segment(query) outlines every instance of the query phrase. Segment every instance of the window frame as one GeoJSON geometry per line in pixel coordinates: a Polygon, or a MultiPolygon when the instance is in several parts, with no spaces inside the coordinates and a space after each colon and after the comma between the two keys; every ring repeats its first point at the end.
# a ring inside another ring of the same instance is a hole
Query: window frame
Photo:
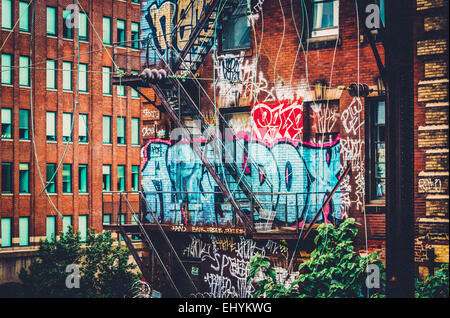
{"type": "Polygon", "coordinates": [[[134,191],[139,191],[139,165],[132,165],[131,168],[131,190],[134,191]]]}
{"type": "Polygon", "coordinates": [[[53,142],[57,140],[57,127],[56,116],[56,112],[54,111],[47,111],[46,114],[46,139],[47,143],[49,141],[53,142]],[[53,135],[49,135],[49,115],[52,114],[53,116],[53,129],[54,133],[53,135]],[[52,138],[49,138],[50,137],[52,138]]]}
{"type": "Polygon", "coordinates": [[[112,144],[112,129],[111,125],[112,121],[112,116],[107,115],[103,115],[102,120],[102,128],[103,140],[103,144],[107,144],[108,145],[112,144]],[[108,119],[108,123],[109,127],[108,132],[108,137],[106,142],[105,139],[105,119],[108,119]]]}
{"type": "Polygon", "coordinates": [[[65,142],[73,142],[73,119],[72,115],[74,114],[70,113],[64,112],[62,116],[62,126],[63,130],[62,135],[62,141],[65,142]],[[69,135],[66,134],[69,133],[69,135]]]}
{"type": "Polygon", "coordinates": [[[26,163],[22,162],[20,163],[19,164],[19,193],[22,194],[29,194],[30,192],[30,167],[29,163],[26,163]],[[23,180],[24,176],[26,176],[26,180],[23,180]],[[26,169],[22,169],[22,167],[25,167],[26,165],[26,169]],[[26,185],[24,185],[24,182],[26,182],[26,185]]]}
{"type": "Polygon", "coordinates": [[[73,40],[74,38],[74,32],[73,27],[67,27],[66,21],[68,18],[72,16],[71,10],[69,10],[63,9],[62,18],[63,18],[62,22],[63,28],[63,39],[68,40],[73,40]]]}
{"type": "Polygon", "coordinates": [[[88,185],[88,164],[79,164],[78,169],[78,192],[81,193],[87,193],[89,192],[88,185]],[[83,188],[82,186],[82,174],[84,174],[84,181],[85,183],[83,188]],[[81,172],[84,171],[84,173],[81,172]]]}
{"type": "Polygon", "coordinates": [[[117,123],[117,144],[120,145],[125,145],[126,143],[126,117],[118,116],[116,121],[117,123]],[[123,131],[123,135],[119,135],[119,131],[123,131]],[[121,128],[120,130],[118,129],[121,128]]]}
{"type": "Polygon", "coordinates": [[[131,22],[131,42],[132,40],[131,47],[134,49],[139,50],[140,48],[140,23],[138,22],[131,22]],[[137,30],[135,30],[134,26],[137,26],[137,30]]]}
{"type": "Polygon", "coordinates": [[[73,88],[73,77],[72,62],[67,61],[63,61],[62,66],[63,83],[63,87],[62,87],[64,92],[72,92],[73,88]],[[67,74],[69,74],[69,79],[66,78],[67,74]],[[69,69],[67,69],[67,66],[69,66],[69,69]],[[67,87],[71,86],[70,87],[70,88],[67,87]]]}
{"type": "Polygon", "coordinates": [[[8,53],[2,53],[1,56],[1,84],[4,85],[12,85],[13,79],[13,55],[8,53]],[[6,62],[6,61],[7,57],[9,59],[8,66],[6,62]],[[8,82],[6,79],[8,79],[9,78],[8,82]],[[8,71],[4,70],[7,69],[8,71]]]}
{"type": "Polygon", "coordinates": [[[46,240],[49,242],[54,242],[56,239],[57,227],[56,216],[52,215],[48,216],[46,216],[46,240]]]}
{"type": "Polygon", "coordinates": [[[111,174],[112,168],[111,170],[111,165],[107,164],[104,164],[102,167],[102,182],[103,186],[102,191],[105,192],[110,192],[111,190],[111,183],[112,177],[111,179],[111,174]],[[108,168],[109,171],[106,175],[105,172],[105,168],[108,168]],[[107,178],[105,181],[105,176],[107,176],[107,178]],[[107,187],[104,186],[107,185],[107,187]]]}
{"type": "Polygon", "coordinates": [[[2,0],[2,11],[1,9],[2,21],[1,28],[5,30],[11,30],[13,27],[13,11],[14,13],[13,6],[13,0],[2,0]],[[5,9],[6,5],[6,3],[9,3],[9,12],[5,9]],[[4,21],[9,21],[9,23],[8,25],[4,24],[6,22],[4,21]],[[5,19],[6,16],[9,16],[9,19],[5,19]]]}
{"type": "Polygon", "coordinates": [[[13,179],[13,163],[11,162],[1,162],[1,193],[8,194],[14,193],[13,192],[14,188],[13,179]],[[6,170],[8,170],[8,175],[6,175],[6,170]],[[6,188],[6,185],[8,185],[8,188],[6,188]]]}
{"type": "Polygon", "coordinates": [[[312,5],[311,27],[310,38],[316,38],[321,37],[339,35],[339,0],[312,0],[311,7],[312,5]],[[322,5],[322,8],[325,3],[330,3],[328,2],[333,2],[333,25],[328,27],[315,27],[316,17],[316,5],[322,5]]]}
{"type": "Polygon", "coordinates": [[[63,164],[62,177],[63,175],[62,186],[62,193],[65,194],[72,194],[73,192],[73,177],[72,164],[63,164]],[[66,177],[67,179],[67,173],[69,174],[68,178],[69,178],[67,182],[65,179],[66,177]]]}
{"type": "Polygon", "coordinates": [[[88,143],[89,139],[88,141],[88,114],[84,113],[79,113],[78,119],[79,117],[79,124],[78,122],[79,128],[78,139],[79,143],[88,143]],[[83,132],[82,133],[83,127],[85,131],[83,132]]]}
{"type": "Polygon", "coordinates": [[[10,217],[2,217],[0,226],[1,228],[1,247],[4,248],[12,247],[13,229],[13,225],[12,218],[10,217]],[[4,229],[9,228],[6,230],[4,229]]]}
{"type": "Polygon", "coordinates": [[[28,217],[19,217],[19,246],[29,246],[30,244],[29,236],[30,222],[29,223],[30,218],[28,217]],[[26,222],[25,226],[22,221],[26,221],[26,222]],[[25,233],[22,232],[25,230],[25,233]],[[25,228],[23,227],[26,226],[25,228]]]}
{"type": "Polygon", "coordinates": [[[30,73],[30,57],[28,56],[19,56],[19,85],[20,87],[29,88],[31,84],[30,73]],[[26,65],[23,65],[23,61],[26,61],[26,65]],[[26,72],[26,74],[23,73],[26,72]]]}
{"type": "Polygon", "coordinates": [[[49,90],[56,90],[57,88],[57,64],[56,60],[48,59],[47,58],[46,65],[46,89],[49,90]],[[49,86],[49,78],[51,78],[53,82],[53,86],[49,86]],[[52,64],[54,65],[49,65],[52,64]]]}
{"type": "Polygon", "coordinates": [[[57,22],[57,8],[56,8],[52,6],[46,6],[46,35],[49,36],[53,37],[57,37],[58,33],[57,22]],[[53,12],[53,23],[52,32],[49,32],[49,21],[49,15],[52,10],[53,12]]]}
{"type": "Polygon", "coordinates": [[[241,14],[237,15],[233,15],[229,20],[223,22],[222,25],[222,29],[220,35],[221,45],[220,50],[223,52],[230,52],[242,50],[246,50],[251,49],[252,44],[251,35],[251,26],[248,26],[247,18],[245,14],[241,14]],[[228,31],[232,32],[233,36],[237,36],[238,32],[236,32],[235,28],[238,24],[237,20],[239,20],[241,19],[245,20],[247,27],[249,35],[248,36],[248,43],[247,45],[247,41],[245,45],[239,46],[227,47],[227,49],[224,45],[225,41],[225,36],[228,31]],[[232,30],[228,30],[226,26],[230,25],[234,28],[232,30]]]}
{"type": "Polygon", "coordinates": [[[12,108],[1,108],[1,139],[4,140],[12,140],[13,138],[13,113],[12,108]],[[5,117],[4,113],[8,112],[9,112],[9,123],[4,122],[5,118],[5,117]],[[9,128],[9,137],[7,137],[6,132],[4,135],[6,128],[9,128]]]}
{"type": "Polygon", "coordinates": [[[19,1],[19,31],[22,32],[29,33],[30,31],[31,20],[30,7],[29,3],[25,1],[19,1]],[[26,27],[23,26],[23,22],[24,24],[26,21],[26,27]],[[23,13],[22,10],[27,10],[23,13]]]}
{"type": "Polygon", "coordinates": [[[102,41],[104,45],[111,45],[112,43],[112,21],[111,17],[109,17],[103,16],[102,23],[102,41]],[[108,33],[108,37],[107,39],[105,33],[108,33]]]}
{"type": "Polygon", "coordinates": [[[46,182],[47,184],[46,189],[49,194],[53,194],[57,193],[57,184],[56,179],[57,181],[57,175],[55,175],[53,179],[50,181],[51,178],[54,174],[56,170],[56,163],[46,163],[46,182]],[[50,170],[49,167],[52,167],[50,170]]]}
{"type": "Polygon", "coordinates": [[[30,110],[28,109],[19,109],[19,140],[30,140],[30,110]],[[26,125],[24,125],[24,123],[22,121],[23,118],[27,118],[26,123],[26,125]],[[25,112],[26,116],[21,114],[24,114],[25,112]],[[22,134],[23,132],[23,136],[22,134]]]}
{"type": "Polygon", "coordinates": [[[112,90],[111,71],[111,67],[105,66],[103,66],[102,69],[102,91],[103,95],[107,96],[111,96],[112,94],[112,90]],[[107,90],[105,90],[105,87],[107,87],[107,90]],[[107,83],[104,82],[108,81],[107,82],[107,83]]]}
{"type": "Polygon", "coordinates": [[[126,191],[126,165],[117,165],[117,191],[126,191]]]}

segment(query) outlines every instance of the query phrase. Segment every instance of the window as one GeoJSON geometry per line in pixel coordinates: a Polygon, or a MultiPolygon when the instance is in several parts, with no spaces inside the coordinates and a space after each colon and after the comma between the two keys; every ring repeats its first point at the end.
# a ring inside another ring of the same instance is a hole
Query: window
{"type": "Polygon", "coordinates": [[[7,85],[12,85],[12,55],[8,54],[2,54],[1,57],[1,83],[7,85]]]}
{"type": "MultiPolygon", "coordinates": [[[[137,90],[132,87],[131,88],[131,97],[134,98],[139,98],[139,94],[137,90]]],[[[132,71],[131,74],[136,75],[138,75],[138,71],[132,71]]],[[[139,89],[138,87],[137,89],[139,89]]]]}
{"type": "Polygon", "coordinates": [[[103,224],[106,225],[112,224],[111,223],[111,214],[104,214],[103,217],[103,224]]]}
{"type": "Polygon", "coordinates": [[[46,65],[46,85],[47,89],[56,89],[56,61],[54,60],[47,60],[46,65]]]}
{"type": "Polygon", "coordinates": [[[139,145],[139,118],[132,118],[131,121],[131,144],[134,145],[139,145]]]}
{"type": "Polygon", "coordinates": [[[2,218],[1,221],[1,247],[11,247],[12,241],[12,219],[8,217],[9,218],[2,218]]]}
{"type": "Polygon", "coordinates": [[[139,191],[139,166],[135,165],[134,164],[131,168],[131,185],[132,191],[139,191]]]}
{"type": "Polygon", "coordinates": [[[63,38],[66,39],[73,39],[73,34],[72,15],[72,11],[70,10],[65,10],[64,8],[63,13],[63,38]]]}
{"type": "Polygon", "coordinates": [[[63,233],[68,233],[69,227],[72,226],[72,216],[63,216],[62,220],[62,224],[63,230],[62,228],[63,233]]]}
{"type": "Polygon", "coordinates": [[[339,0],[313,0],[313,23],[311,36],[313,37],[334,35],[338,34],[339,16],[339,0]]]}
{"type": "Polygon", "coordinates": [[[141,48],[140,47],[139,38],[139,23],[133,22],[131,24],[131,40],[133,41],[132,44],[132,48],[137,49],[141,48]]]}
{"type": "Polygon", "coordinates": [[[119,213],[118,216],[118,224],[126,224],[126,215],[123,213],[119,213]]]}
{"type": "Polygon", "coordinates": [[[368,178],[367,190],[368,200],[369,203],[384,203],[386,192],[386,175],[385,152],[385,100],[374,100],[367,103],[369,110],[366,125],[367,130],[366,135],[368,156],[366,161],[368,178]]]}
{"type": "Polygon", "coordinates": [[[103,165],[103,191],[111,191],[111,165],[103,165]]]}
{"type": "Polygon", "coordinates": [[[125,128],[126,130],[125,122],[125,118],[123,117],[117,117],[117,144],[125,144],[125,128]]]}
{"type": "Polygon", "coordinates": [[[2,165],[1,174],[1,189],[2,193],[12,193],[12,163],[8,162],[2,162],[1,167],[2,165]]]}
{"type": "Polygon", "coordinates": [[[106,95],[111,95],[111,68],[109,67],[103,67],[102,75],[103,81],[103,94],[106,95]]]}
{"type": "Polygon", "coordinates": [[[79,185],[78,190],[79,188],[79,193],[87,193],[88,191],[88,185],[87,181],[88,167],[86,164],[80,164],[79,167],[79,185]]]}
{"type": "Polygon", "coordinates": [[[47,163],[46,166],[46,176],[47,186],[46,188],[48,193],[56,193],[56,176],[54,176],[56,169],[56,164],[54,163],[47,163]]]}
{"type": "Polygon", "coordinates": [[[2,108],[1,113],[1,138],[4,139],[12,139],[12,109],[6,108],[2,108]]]}
{"type": "Polygon", "coordinates": [[[63,141],[66,142],[71,142],[72,140],[72,114],[70,113],[63,113],[63,141]]]}
{"type": "Polygon", "coordinates": [[[112,41],[111,30],[111,18],[107,17],[103,17],[103,43],[106,45],[110,45],[112,41]]]}
{"type": "Polygon", "coordinates": [[[56,141],[56,112],[48,111],[46,114],[46,129],[47,141],[56,141]]]}
{"type": "Polygon", "coordinates": [[[19,166],[19,192],[22,193],[30,193],[29,182],[29,164],[27,163],[20,163],[19,166]]]}
{"type": "Polygon", "coordinates": [[[126,29],[125,25],[125,21],[123,20],[118,19],[117,22],[117,41],[118,46],[122,46],[125,47],[125,29],[126,29]]]}
{"type": "Polygon", "coordinates": [[[19,4],[19,30],[23,32],[29,32],[30,30],[30,19],[31,17],[29,7],[30,9],[30,6],[28,2],[20,1],[19,4]]]}
{"type": "Polygon", "coordinates": [[[72,193],[72,165],[70,164],[63,164],[63,193],[72,193]]]}
{"type": "Polygon", "coordinates": [[[85,143],[88,142],[88,115],[86,114],[79,114],[79,142],[85,143]]]}
{"type": "Polygon", "coordinates": [[[87,238],[88,230],[88,216],[86,215],[79,215],[79,226],[80,238],[80,242],[86,242],[87,238]]]}
{"type": "Polygon", "coordinates": [[[2,0],[1,8],[2,10],[2,14],[1,12],[2,18],[2,28],[7,29],[12,29],[13,25],[12,16],[13,18],[12,1],[13,0],[2,0]]]}
{"type": "Polygon", "coordinates": [[[111,116],[103,116],[103,144],[111,144],[111,116]]]}
{"type": "Polygon", "coordinates": [[[57,34],[57,25],[56,20],[57,22],[56,15],[56,8],[48,6],[47,5],[46,12],[47,19],[46,24],[47,22],[46,29],[47,35],[52,36],[56,36],[57,34]]]}
{"type": "Polygon", "coordinates": [[[88,68],[88,66],[89,65],[80,63],[79,66],[79,70],[78,74],[79,78],[78,87],[79,91],[83,92],[87,92],[88,90],[88,72],[87,74],[88,68]]]}
{"type": "Polygon", "coordinates": [[[247,49],[251,47],[250,36],[250,25],[248,24],[246,16],[242,15],[243,16],[235,16],[231,17],[228,21],[224,22],[223,26],[222,35],[222,50],[225,51],[235,50],[242,49],[247,49]]]}
{"type": "Polygon", "coordinates": [[[20,109],[19,112],[19,136],[20,140],[29,140],[29,112],[31,111],[24,109],[20,109]]]}
{"type": "Polygon", "coordinates": [[[63,90],[66,91],[72,91],[72,63],[70,62],[63,62],[63,90]]]}
{"type": "Polygon", "coordinates": [[[20,217],[19,220],[19,246],[28,246],[29,244],[29,217],[20,217]]]}
{"type": "Polygon", "coordinates": [[[56,216],[47,216],[46,221],[46,238],[48,242],[52,242],[55,240],[56,236],[56,216]]]}
{"type": "Polygon", "coordinates": [[[79,40],[82,41],[88,41],[88,18],[86,13],[82,12],[80,12],[79,15],[79,27],[78,32],[79,40]]]}
{"type": "MultiPolygon", "coordinates": [[[[117,87],[117,96],[125,96],[126,94],[125,86],[123,85],[116,85],[117,87]]],[[[118,71],[119,75],[120,73],[124,73],[124,70],[119,69],[118,71]]]]}
{"type": "Polygon", "coordinates": [[[117,170],[117,191],[125,191],[125,165],[118,165],[117,170]]]}
{"type": "Polygon", "coordinates": [[[30,68],[30,62],[29,57],[25,56],[20,56],[19,59],[19,85],[23,87],[29,87],[30,85],[30,71],[29,66],[30,68]]]}

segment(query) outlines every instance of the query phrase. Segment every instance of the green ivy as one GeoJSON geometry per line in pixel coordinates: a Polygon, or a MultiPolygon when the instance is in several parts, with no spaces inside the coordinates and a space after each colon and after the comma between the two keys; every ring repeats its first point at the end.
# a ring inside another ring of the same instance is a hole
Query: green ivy
{"type": "Polygon", "coordinates": [[[449,298],[449,264],[442,264],[440,268],[433,274],[429,274],[423,282],[419,281],[416,282],[415,295],[416,298],[449,298]]]}

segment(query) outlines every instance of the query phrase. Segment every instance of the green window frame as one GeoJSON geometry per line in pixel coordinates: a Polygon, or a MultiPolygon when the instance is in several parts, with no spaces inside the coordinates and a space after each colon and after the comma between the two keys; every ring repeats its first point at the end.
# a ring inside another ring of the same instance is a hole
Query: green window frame
{"type": "Polygon", "coordinates": [[[47,141],[56,141],[56,112],[52,111],[47,111],[46,116],[46,135],[47,141]]]}
{"type": "Polygon", "coordinates": [[[105,67],[105,65],[102,69],[102,87],[103,95],[111,95],[111,89],[112,91],[111,82],[111,67],[105,67]]]}
{"type": "Polygon", "coordinates": [[[103,123],[103,144],[111,144],[111,116],[104,115],[102,125],[103,123]]]}
{"type": "Polygon", "coordinates": [[[56,89],[57,87],[56,85],[57,81],[56,74],[57,76],[56,69],[56,61],[54,60],[48,59],[46,62],[46,88],[49,89],[56,89]]]}
{"type": "Polygon", "coordinates": [[[13,189],[12,167],[13,167],[12,163],[10,162],[2,162],[1,167],[1,192],[4,193],[12,193],[13,189]]]}
{"type": "Polygon", "coordinates": [[[244,14],[240,16],[233,16],[227,21],[223,23],[222,36],[222,51],[229,51],[247,49],[251,48],[250,33],[251,28],[248,23],[247,18],[244,14]]]}
{"type": "Polygon", "coordinates": [[[19,163],[19,193],[30,193],[29,176],[29,164],[27,163],[19,163]]]}
{"type": "Polygon", "coordinates": [[[13,58],[11,54],[2,53],[1,58],[1,84],[6,85],[12,85],[12,77],[13,79],[12,70],[13,58]]]}
{"type": "Polygon", "coordinates": [[[125,191],[126,189],[126,181],[125,174],[126,166],[124,165],[118,165],[117,168],[117,191],[125,191]]]}
{"type": "Polygon", "coordinates": [[[140,119],[138,118],[132,118],[131,121],[131,144],[134,145],[139,145],[139,135],[140,119]]]}
{"type": "Polygon", "coordinates": [[[87,238],[88,230],[88,215],[79,215],[79,226],[80,238],[80,242],[86,242],[87,238]]]}
{"type": "Polygon", "coordinates": [[[63,113],[63,118],[62,116],[63,122],[63,142],[72,142],[72,113],[63,113]]]}
{"type": "Polygon", "coordinates": [[[29,121],[30,115],[30,111],[27,109],[19,109],[19,139],[22,140],[29,140],[29,132],[30,128],[29,126],[30,122],[29,121]]]}
{"type": "Polygon", "coordinates": [[[117,144],[118,144],[122,145],[126,143],[126,122],[125,117],[117,117],[117,144]]]}
{"type": "Polygon", "coordinates": [[[78,187],[79,193],[88,193],[88,165],[86,164],[80,164],[79,167],[79,185],[78,187]]]}
{"type": "Polygon", "coordinates": [[[56,220],[56,216],[47,216],[46,219],[46,238],[48,242],[54,242],[56,237],[56,226],[57,228],[56,220]]]}
{"type": "Polygon", "coordinates": [[[103,214],[102,224],[107,225],[111,224],[111,214],[103,214]]]}
{"type": "Polygon", "coordinates": [[[80,92],[88,92],[88,65],[83,63],[80,63],[79,66],[78,74],[79,78],[78,84],[78,88],[80,92]]]}
{"type": "Polygon", "coordinates": [[[126,42],[126,24],[125,20],[118,19],[117,22],[117,45],[123,47],[127,46],[126,45],[125,40],[126,42]]]}
{"type": "Polygon", "coordinates": [[[63,227],[62,231],[64,234],[68,233],[68,230],[71,225],[72,227],[72,216],[70,215],[64,215],[62,219],[62,227],[63,227]]]}
{"type": "Polygon", "coordinates": [[[103,165],[102,169],[103,181],[103,191],[111,191],[111,165],[103,165]]]}
{"type": "Polygon", "coordinates": [[[1,219],[1,247],[11,247],[12,245],[12,218],[8,217],[6,217],[1,219]]]}
{"type": "Polygon", "coordinates": [[[30,7],[29,2],[21,1],[19,1],[19,31],[24,32],[30,32],[30,20],[31,22],[30,7]]]}
{"type": "Polygon", "coordinates": [[[2,23],[1,27],[4,29],[8,29],[8,30],[12,29],[13,25],[13,11],[12,0],[2,0],[2,13],[1,11],[2,19],[2,23]]]}
{"type": "Polygon", "coordinates": [[[46,9],[46,34],[49,36],[57,36],[57,22],[56,24],[57,18],[57,12],[55,7],[47,6],[46,9]]]}
{"type": "Polygon", "coordinates": [[[334,35],[338,35],[339,21],[339,0],[313,0],[312,7],[313,5],[312,11],[313,13],[312,20],[311,37],[327,36],[334,35]]]}
{"type": "Polygon", "coordinates": [[[20,56],[19,59],[19,86],[24,87],[30,87],[30,58],[27,56],[20,56]]]}
{"type": "Polygon", "coordinates": [[[63,64],[63,91],[72,91],[72,63],[70,62],[64,61],[63,64]]]}
{"type": "Polygon", "coordinates": [[[72,193],[72,164],[63,164],[63,193],[72,193]]]}
{"type": "Polygon", "coordinates": [[[84,12],[80,12],[79,15],[79,21],[78,36],[80,41],[88,41],[88,17],[86,13],[84,12]]]}
{"type": "Polygon", "coordinates": [[[67,22],[72,22],[72,11],[70,10],[63,9],[63,38],[66,39],[73,39],[74,35],[73,28],[74,30],[73,26],[71,26],[69,27],[67,22]]]}
{"type": "Polygon", "coordinates": [[[28,246],[29,244],[29,217],[19,217],[19,246],[28,246]]]}
{"type": "Polygon", "coordinates": [[[126,224],[126,214],[122,213],[119,213],[118,216],[118,224],[126,224]]]}
{"type": "Polygon", "coordinates": [[[1,113],[1,138],[4,139],[12,139],[13,126],[12,121],[12,109],[8,108],[2,108],[1,113]]]}
{"type": "MultiPolygon", "coordinates": [[[[132,87],[130,88],[131,90],[131,97],[134,98],[140,98],[138,91],[132,87]]],[[[136,75],[140,74],[138,73],[140,72],[133,70],[135,71],[131,71],[131,74],[136,75]]],[[[138,90],[140,89],[138,88],[137,88],[138,90]]]]}
{"type": "Polygon", "coordinates": [[[131,167],[131,190],[134,191],[139,191],[139,167],[138,165],[134,165],[132,166],[131,167]]]}
{"type": "Polygon", "coordinates": [[[57,189],[56,176],[52,177],[55,173],[56,169],[56,164],[54,163],[47,163],[46,166],[46,178],[47,186],[46,188],[48,193],[56,193],[57,191],[57,189]]]}
{"type": "Polygon", "coordinates": [[[131,32],[132,48],[135,49],[139,49],[140,47],[139,35],[140,31],[140,24],[136,22],[132,22],[131,25],[131,32]]]}
{"type": "Polygon", "coordinates": [[[87,143],[88,141],[88,114],[84,114],[80,113],[79,116],[79,142],[82,143],[87,143]]]}
{"type": "MultiPolygon", "coordinates": [[[[117,87],[117,96],[124,97],[126,94],[126,89],[124,85],[116,85],[117,87]]],[[[124,73],[124,70],[120,69],[118,71],[119,75],[120,73],[124,73]]]]}
{"type": "Polygon", "coordinates": [[[111,45],[112,40],[111,25],[111,18],[109,17],[103,17],[103,44],[107,45],[111,45]]]}

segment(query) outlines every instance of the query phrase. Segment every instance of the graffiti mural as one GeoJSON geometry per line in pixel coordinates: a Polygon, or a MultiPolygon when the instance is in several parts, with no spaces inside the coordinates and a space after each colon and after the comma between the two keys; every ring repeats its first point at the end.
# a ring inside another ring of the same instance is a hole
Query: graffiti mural
{"type": "MultiPolygon", "coordinates": [[[[256,196],[264,208],[276,211],[275,220],[293,225],[297,218],[309,222],[315,215],[340,177],[340,143],[338,138],[332,143],[317,145],[280,139],[271,144],[254,138],[244,133],[237,136],[238,141],[247,144],[248,153],[244,155],[242,147],[233,154],[235,162],[252,186],[256,196]],[[247,166],[246,159],[250,155],[253,164],[247,166]]],[[[172,144],[166,140],[150,140],[142,150],[143,163],[142,170],[142,186],[147,195],[147,199],[150,206],[162,220],[175,223],[184,223],[188,212],[193,225],[210,224],[226,224],[232,220],[231,205],[225,203],[223,198],[213,192],[219,191],[215,182],[193,150],[190,144],[183,142],[172,144]],[[158,191],[163,191],[157,194],[150,194],[158,191]]],[[[214,163],[220,175],[237,199],[245,199],[238,186],[226,172],[221,163],[220,158],[211,157],[209,161],[214,163]]],[[[339,190],[330,202],[325,212],[327,222],[341,220],[340,202],[341,202],[339,190]]],[[[204,153],[213,153],[213,148],[210,143],[204,142],[200,144],[204,153]]],[[[325,221],[321,215],[319,222],[325,221]]],[[[256,212],[255,220],[259,220],[256,212]]]]}

